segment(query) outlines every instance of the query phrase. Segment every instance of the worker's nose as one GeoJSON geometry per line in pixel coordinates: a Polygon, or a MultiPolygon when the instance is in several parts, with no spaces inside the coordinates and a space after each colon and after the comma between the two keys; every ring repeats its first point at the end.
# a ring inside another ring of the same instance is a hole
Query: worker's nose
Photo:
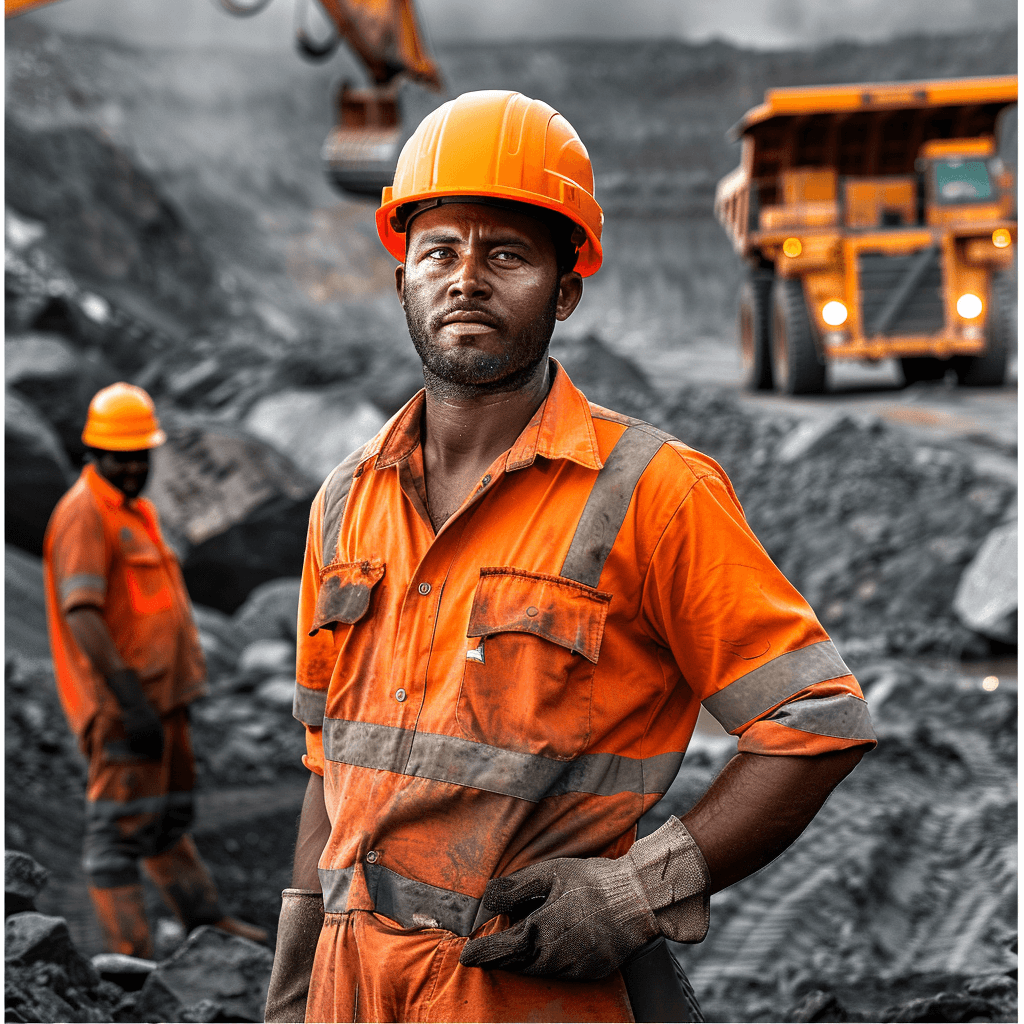
{"type": "Polygon", "coordinates": [[[488,298],[491,293],[491,287],[488,279],[487,266],[485,257],[470,254],[458,262],[448,288],[449,297],[474,298],[488,298]]]}

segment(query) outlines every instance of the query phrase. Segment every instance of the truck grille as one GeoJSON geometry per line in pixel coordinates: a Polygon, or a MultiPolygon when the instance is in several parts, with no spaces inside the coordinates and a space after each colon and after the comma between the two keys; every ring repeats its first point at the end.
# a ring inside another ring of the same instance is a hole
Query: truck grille
{"type": "MultiPolygon", "coordinates": [[[[890,302],[921,253],[896,256],[862,251],[858,259],[860,285],[861,321],[866,337],[878,333],[878,326],[890,302]]],[[[917,335],[938,333],[944,326],[944,310],[940,256],[937,249],[931,252],[923,269],[916,276],[914,287],[884,328],[884,335],[917,335]]]]}

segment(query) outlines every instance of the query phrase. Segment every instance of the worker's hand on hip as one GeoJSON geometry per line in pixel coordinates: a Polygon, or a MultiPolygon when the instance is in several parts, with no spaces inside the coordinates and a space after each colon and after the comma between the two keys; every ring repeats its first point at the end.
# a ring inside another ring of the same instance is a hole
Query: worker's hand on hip
{"type": "Polygon", "coordinates": [[[125,668],[107,677],[107,683],[121,709],[129,750],[138,756],[157,761],[162,760],[164,745],[163,726],[159,715],[146,698],[142,690],[141,682],[134,670],[125,668]]]}
{"type": "Polygon", "coordinates": [[[502,969],[519,973],[579,980],[605,977],[626,961],[633,952],[661,933],[679,941],[700,941],[707,932],[708,878],[702,855],[686,829],[673,817],[659,831],[635,844],[625,856],[618,858],[560,858],[535,864],[488,883],[483,900],[487,909],[510,916],[514,923],[501,932],[468,941],[459,960],[463,965],[502,969]]]}

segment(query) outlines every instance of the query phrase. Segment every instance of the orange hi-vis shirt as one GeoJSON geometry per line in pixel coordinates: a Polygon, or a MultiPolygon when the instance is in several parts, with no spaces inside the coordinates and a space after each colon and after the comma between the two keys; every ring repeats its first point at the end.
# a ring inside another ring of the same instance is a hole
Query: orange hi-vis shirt
{"type": "Polygon", "coordinates": [[[73,487],[61,498],[50,519],[44,541],[43,566],[49,635],[59,696],[72,730],[81,737],[99,712],[116,718],[120,710],[100,675],[77,644],[67,624],[66,614],[76,607],[91,606],[99,610],[122,659],[139,675],[145,694],[155,709],[163,715],[205,694],[205,664],[186,589],[175,554],[164,542],[154,506],[146,499],[129,500],[88,464],[73,487]]]}
{"type": "Polygon", "coordinates": [[[589,404],[554,361],[549,395],[510,450],[497,458],[455,515],[435,534],[426,510],[421,434],[424,394],[413,398],[372,441],[344,461],[324,483],[312,506],[300,601],[295,716],[307,726],[307,767],[322,774],[331,834],[318,864],[327,914],[372,909],[407,928],[440,926],[465,937],[491,916],[479,904],[488,880],[550,857],[622,856],[634,840],[636,823],[665,793],[677,773],[702,704],[739,740],[739,750],[772,755],[811,755],[875,742],[861,690],[807,604],[773,564],[747,525],[731,486],[717,463],[649,425],[589,404]]]}

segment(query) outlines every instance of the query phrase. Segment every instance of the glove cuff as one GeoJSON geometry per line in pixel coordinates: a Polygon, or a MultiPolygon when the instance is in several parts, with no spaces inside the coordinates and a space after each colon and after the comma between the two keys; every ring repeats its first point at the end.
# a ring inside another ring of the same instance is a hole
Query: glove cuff
{"type": "Polygon", "coordinates": [[[661,934],[677,942],[700,942],[707,933],[710,917],[710,877],[704,858],[696,842],[678,818],[673,816],[656,832],[634,843],[627,855],[633,863],[642,889],[654,914],[661,934]]]}
{"type": "Polygon", "coordinates": [[[323,896],[320,891],[288,888],[282,891],[282,906],[278,927],[277,944],[268,991],[264,1021],[276,1023],[304,1021],[311,973],[317,945],[324,917],[323,896]]]}

